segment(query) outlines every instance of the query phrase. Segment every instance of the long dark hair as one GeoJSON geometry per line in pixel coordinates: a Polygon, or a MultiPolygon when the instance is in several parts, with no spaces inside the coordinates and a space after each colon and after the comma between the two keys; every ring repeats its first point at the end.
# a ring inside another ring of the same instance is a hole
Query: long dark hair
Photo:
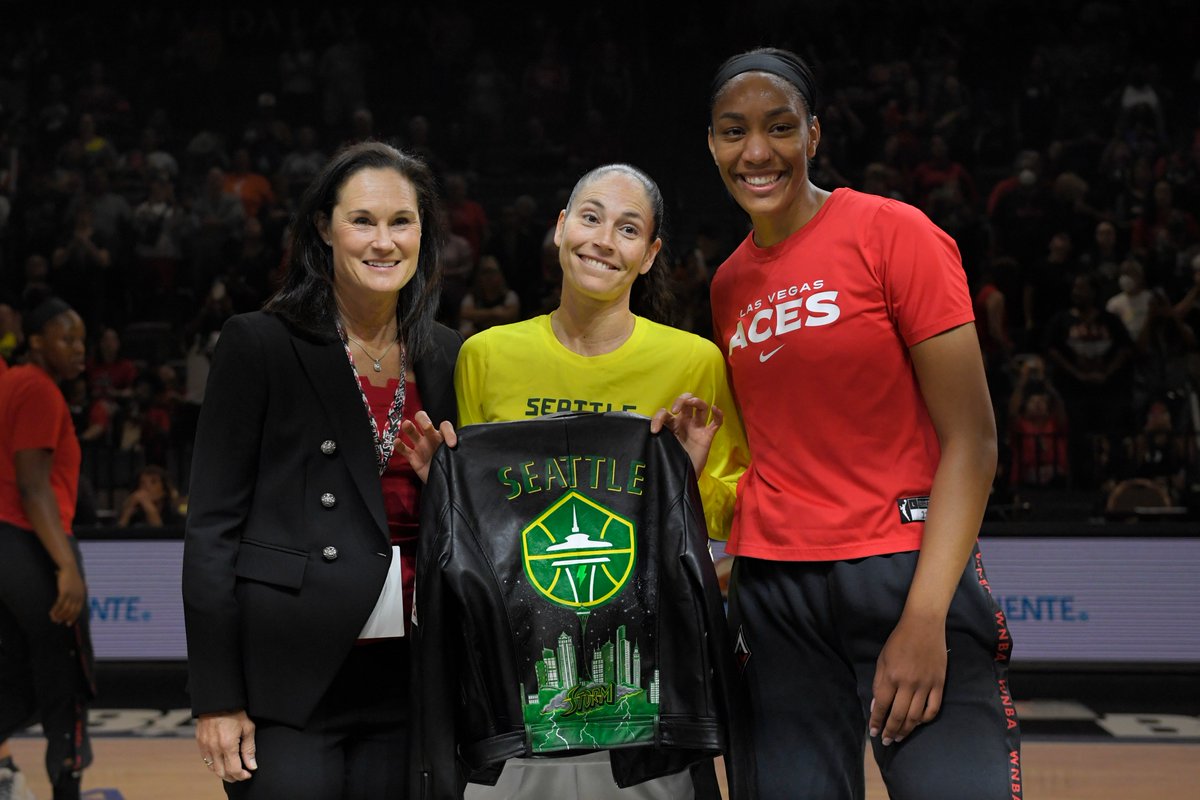
{"type": "Polygon", "coordinates": [[[429,340],[439,298],[441,279],[441,254],[445,238],[443,223],[439,214],[440,202],[433,173],[422,160],[380,141],[368,141],[347,146],[336,153],[304,192],[288,233],[286,272],[282,286],[265,304],[264,309],[283,318],[295,327],[319,340],[330,341],[336,336],[335,324],[337,312],[333,289],[332,251],[319,234],[317,221],[331,216],[343,186],[358,172],[365,169],[390,169],[405,177],[412,185],[417,198],[421,232],[417,270],[400,292],[396,308],[401,341],[413,357],[421,355],[429,340]]]}
{"type": "Polygon", "coordinates": [[[630,306],[634,313],[660,323],[670,325],[674,318],[675,312],[669,274],[671,261],[668,251],[665,232],[665,204],[659,187],[645,172],[627,163],[610,163],[593,168],[578,180],[569,197],[566,208],[571,208],[579,191],[597,179],[609,173],[616,172],[630,176],[639,182],[645,191],[653,212],[653,229],[650,234],[649,240],[661,239],[663,243],[650,269],[644,274],[637,277],[631,289],[630,306]]]}

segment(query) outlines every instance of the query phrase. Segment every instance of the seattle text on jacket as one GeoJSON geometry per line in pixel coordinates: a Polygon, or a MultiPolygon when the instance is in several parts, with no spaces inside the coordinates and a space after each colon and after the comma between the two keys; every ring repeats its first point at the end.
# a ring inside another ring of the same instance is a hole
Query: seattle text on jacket
{"type": "Polygon", "coordinates": [[[513,500],[522,495],[558,489],[587,488],[638,495],[642,495],[646,464],[638,459],[622,465],[617,458],[609,456],[569,454],[536,461],[528,461],[502,467],[497,472],[497,479],[508,491],[507,500],[513,500]]]}

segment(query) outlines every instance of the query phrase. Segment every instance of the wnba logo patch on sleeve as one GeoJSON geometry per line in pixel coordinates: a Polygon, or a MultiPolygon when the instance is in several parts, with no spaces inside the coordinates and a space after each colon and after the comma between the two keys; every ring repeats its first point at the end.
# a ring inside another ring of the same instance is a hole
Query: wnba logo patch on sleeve
{"type": "Polygon", "coordinates": [[[926,520],[929,502],[929,496],[904,498],[897,500],[901,521],[905,524],[916,522],[923,522],[926,520]]]}

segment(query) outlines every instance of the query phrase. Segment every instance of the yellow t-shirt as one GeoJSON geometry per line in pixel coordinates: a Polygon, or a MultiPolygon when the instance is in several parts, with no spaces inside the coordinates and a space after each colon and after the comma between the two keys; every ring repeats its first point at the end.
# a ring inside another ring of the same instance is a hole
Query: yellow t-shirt
{"type": "Polygon", "coordinates": [[[724,411],[724,421],[714,439],[699,486],[710,538],[728,539],[736,495],[736,484],[749,458],[745,436],[727,381],[724,362],[715,344],[694,334],[636,317],[633,334],[616,351],[596,356],[581,356],[563,346],[552,332],[549,314],[523,321],[494,327],[467,338],[458,356],[455,380],[460,425],[531,418],[566,411],[624,411],[651,417],[660,408],[668,408],[679,395],[687,391],[724,411]]]}

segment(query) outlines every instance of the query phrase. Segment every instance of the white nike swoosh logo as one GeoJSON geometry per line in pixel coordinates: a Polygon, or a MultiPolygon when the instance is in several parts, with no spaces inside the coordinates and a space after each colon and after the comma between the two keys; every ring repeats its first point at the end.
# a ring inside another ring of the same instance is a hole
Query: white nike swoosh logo
{"type": "Polygon", "coordinates": [[[760,363],[764,363],[785,346],[781,345],[770,352],[764,353],[760,353],[759,356],[760,363]]]}

